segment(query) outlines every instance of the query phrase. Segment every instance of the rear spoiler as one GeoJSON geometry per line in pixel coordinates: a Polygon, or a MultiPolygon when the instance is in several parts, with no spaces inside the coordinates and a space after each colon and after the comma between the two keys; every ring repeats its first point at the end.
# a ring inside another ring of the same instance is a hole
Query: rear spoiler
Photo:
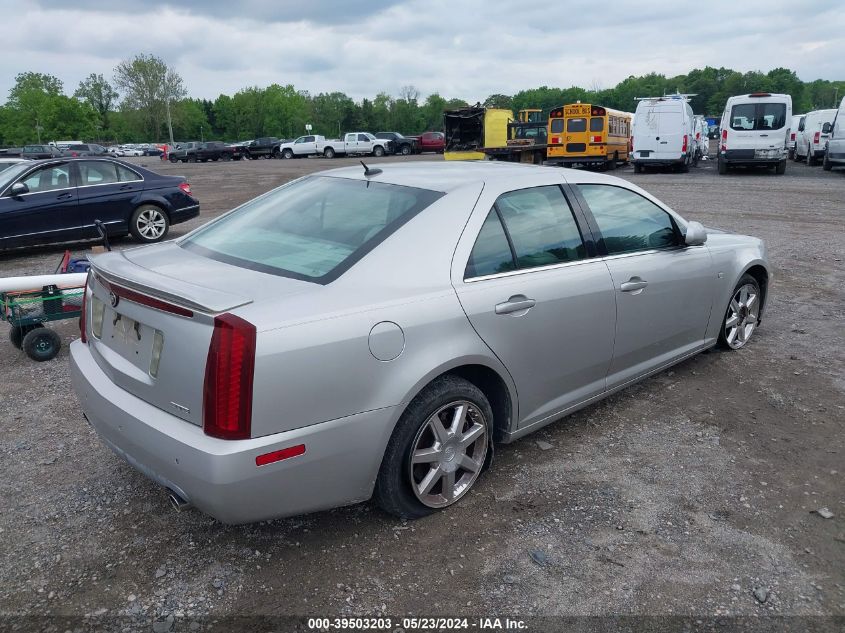
{"type": "Polygon", "coordinates": [[[228,311],[253,302],[253,299],[201,286],[151,271],[128,260],[122,252],[111,252],[89,256],[92,271],[110,283],[195,311],[214,314],[228,311]]]}

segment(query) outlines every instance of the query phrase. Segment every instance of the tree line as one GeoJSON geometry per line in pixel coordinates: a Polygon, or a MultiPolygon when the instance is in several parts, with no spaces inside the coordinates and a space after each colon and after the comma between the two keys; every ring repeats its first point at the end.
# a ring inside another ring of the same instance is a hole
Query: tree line
{"type": "MultiPolygon", "coordinates": [[[[350,130],[398,131],[409,135],[442,128],[442,111],[468,105],[464,100],[434,93],[423,99],[414,86],[403,86],[395,96],[383,93],[357,101],[342,92],[311,94],[288,84],[245,88],[232,95],[220,94],[215,100],[191,98],[178,72],[155,55],[140,54],[119,63],[110,80],[101,74],[91,74],[68,96],[60,79],[48,74],[26,72],[18,74],[5,104],[0,107],[0,145],[5,146],[69,139],[107,143],[162,141],[170,138],[171,129],[174,140],[243,140],[266,136],[292,138],[305,133],[305,124],[312,124],[313,133],[333,137],[350,130]]],[[[759,91],[791,94],[795,113],[835,106],[845,93],[845,81],[801,81],[794,71],[780,67],[765,73],[754,71],[743,73],[729,69],[708,67],[673,77],[655,73],[637,77],[631,76],[611,88],[561,88],[544,86],[515,93],[490,95],[481,105],[511,109],[539,108],[545,111],[576,100],[632,112],[636,106],[636,98],[675,93],[694,94],[690,102],[695,113],[719,117],[728,96],[759,91]]]]}

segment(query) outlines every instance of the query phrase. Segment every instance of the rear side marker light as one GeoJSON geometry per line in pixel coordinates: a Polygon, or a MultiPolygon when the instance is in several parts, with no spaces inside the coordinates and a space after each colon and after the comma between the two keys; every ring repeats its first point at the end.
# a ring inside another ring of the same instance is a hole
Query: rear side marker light
{"type": "Polygon", "coordinates": [[[304,444],[294,446],[257,456],[255,460],[257,466],[262,466],[305,454],[306,448],[304,444]]]}
{"type": "Polygon", "coordinates": [[[190,184],[186,182],[184,182],[179,184],[178,188],[188,195],[192,195],[192,190],[190,184]]]}

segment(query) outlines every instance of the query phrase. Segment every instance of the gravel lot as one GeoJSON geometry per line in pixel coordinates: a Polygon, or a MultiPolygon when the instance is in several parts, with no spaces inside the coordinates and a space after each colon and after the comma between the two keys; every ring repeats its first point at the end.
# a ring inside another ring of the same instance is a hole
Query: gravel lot
{"type": "MultiPolygon", "coordinates": [[[[8,342],[6,324],[0,325],[3,379],[0,383],[0,503],[0,628],[117,628],[157,620],[157,631],[235,627],[228,615],[429,615],[696,616],[845,616],[845,173],[790,163],[786,175],[739,173],[719,177],[712,160],[686,174],[615,172],[649,190],[687,217],[709,225],[765,238],[776,274],[766,316],[752,343],[739,353],[708,352],[510,445],[497,447],[495,466],[457,507],[420,521],[405,524],[366,504],[318,514],[239,527],[224,526],[195,511],[174,513],[164,492],[103,447],[82,417],[69,382],[66,346],[55,361],[34,364],[8,342]],[[66,620],[20,618],[24,615],[67,616],[66,620]],[[835,515],[828,520],[813,511],[824,506],[835,515]]],[[[174,238],[241,202],[302,174],[356,162],[350,158],[170,165],[154,159],[133,159],[160,172],[186,174],[202,204],[202,217],[173,229],[174,238]]],[[[1,276],[51,272],[65,247],[49,247],[0,254],[1,276]]],[[[55,325],[66,344],[79,334],[73,321],[55,325]]],[[[828,618],[815,621],[816,630],[845,624],[828,618]]],[[[426,156],[385,160],[441,160],[426,156]]]]}

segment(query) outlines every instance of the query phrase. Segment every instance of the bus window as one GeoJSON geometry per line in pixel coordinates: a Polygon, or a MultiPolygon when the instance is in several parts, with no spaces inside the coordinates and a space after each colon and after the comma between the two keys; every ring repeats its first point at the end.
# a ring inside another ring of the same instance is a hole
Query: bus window
{"type": "Polygon", "coordinates": [[[601,117],[592,117],[590,120],[590,132],[599,132],[603,131],[604,127],[604,119],[601,117]]]}
{"type": "Polygon", "coordinates": [[[567,120],[567,132],[582,132],[586,131],[586,118],[572,118],[567,120]]]}
{"type": "Polygon", "coordinates": [[[553,119],[551,123],[551,133],[562,133],[564,128],[563,119],[553,119]]]}

